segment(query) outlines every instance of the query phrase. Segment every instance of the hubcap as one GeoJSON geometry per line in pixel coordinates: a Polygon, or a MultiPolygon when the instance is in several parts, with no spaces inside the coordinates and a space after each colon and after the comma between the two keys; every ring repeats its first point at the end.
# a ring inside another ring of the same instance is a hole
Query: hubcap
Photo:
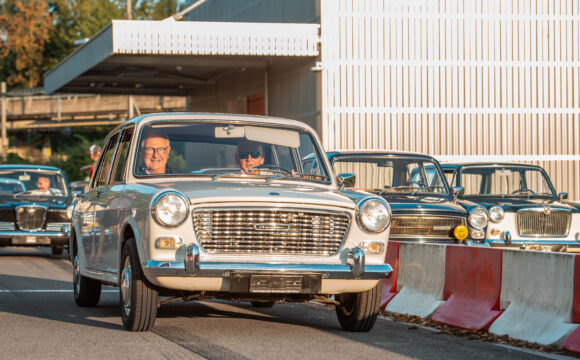
{"type": "Polygon", "coordinates": [[[125,260],[123,270],[121,274],[121,283],[120,285],[123,304],[123,308],[126,315],[129,316],[131,311],[131,289],[132,287],[131,266],[129,258],[128,256],[125,260]]]}
{"type": "Polygon", "coordinates": [[[76,255],[74,259],[74,261],[73,282],[75,287],[76,294],[80,294],[80,269],[78,255],[76,255]]]}

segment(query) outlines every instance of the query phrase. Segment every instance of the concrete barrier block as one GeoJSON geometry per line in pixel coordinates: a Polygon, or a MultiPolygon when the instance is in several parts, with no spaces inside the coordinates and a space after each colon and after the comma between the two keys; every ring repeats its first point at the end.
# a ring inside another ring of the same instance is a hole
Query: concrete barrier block
{"type": "Polygon", "coordinates": [[[387,305],[385,310],[397,313],[414,315],[421,317],[429,317],[442,303],[445,267],[445,245],[433,244],[419,244],[405,243],[401,242],[399,245],[399,269],[397,281],[397,293],[387,305]]]}
{"type": "Polygon", "coordinates": [[[499,306],[501,283],[502,259],[502,250],[480,247],[471,247],[451,245],[446,248],[445,279],[443,298],[446,302],[433,314],[433,320],[454,326],[474,330],[487,329],[490,325],[501,313],[499,306]]]}
{"type": "Polygon", "coordinates": [[[574,254],[546,253],[531,251],[504,250],[502,262],[502,280],[500,302],[500,309],[505,309],[504,313],[490,326],[490,332],[499,335],[507,335],[514,338],[546,345],[557,343],[575,329],[576,325],[571,323],[573,293],[572,289],[574,266],[574,254]]]}
{"type": "MultiPolygon", "coordinates": [[[[576,323],[580,323],[580,255],[575,255],[574,260],[574,274],[573,297],[572,322],[576,323]]],[[[564,349],[575,352],[580,352],[580,327],[577,327],[566,339],[563,345],[564,349]]]]}

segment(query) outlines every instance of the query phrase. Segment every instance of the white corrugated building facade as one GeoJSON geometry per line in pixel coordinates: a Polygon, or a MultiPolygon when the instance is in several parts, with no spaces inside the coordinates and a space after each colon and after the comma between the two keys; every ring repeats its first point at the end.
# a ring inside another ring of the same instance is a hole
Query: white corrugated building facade
{"type": "MultiPolygon", "coordinates": [[[[568,191],[571,199],[580,200],[580,39],[580,0],[467,0],[321,0],[304,1],[260,0],[251,1],[211,0],[189,15],[188,20],[294,22],[321,22],[320,56],[315,64],[307,62],[288,72],[271,74],[269,113],[303,120],[317,128],[327,149],[393,149],[426,153],[447,161],[522,161],[541,165],[548,171],[558,191],[568,191]]],[[[203,98],[194,96],[191,109],[202,108],[203,98]]]]}

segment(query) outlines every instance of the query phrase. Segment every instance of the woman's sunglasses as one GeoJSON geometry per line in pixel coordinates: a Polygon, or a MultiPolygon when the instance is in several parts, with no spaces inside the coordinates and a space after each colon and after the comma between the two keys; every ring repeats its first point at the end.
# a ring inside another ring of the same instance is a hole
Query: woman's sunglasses
{"type": "Polygon", "coordinates": [[[253,152],[238,152],[238,157],[241,159],[248,159],[249,155],[250,156],[254,159],[256,159],[262,156],[263,154],[263,153],[259,151],[255,151],[253,152]]]}

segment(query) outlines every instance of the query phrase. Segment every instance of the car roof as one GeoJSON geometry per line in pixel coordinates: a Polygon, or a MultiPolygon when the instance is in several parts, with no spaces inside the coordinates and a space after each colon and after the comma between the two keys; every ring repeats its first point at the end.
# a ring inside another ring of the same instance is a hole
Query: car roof
{"type": "Polygon", "coordinates": [[[507,162],[466,162],[464,163],[441,163],[442,169],[453,169],[455,170],[462,167],[471,166],[494,167],[525,167],[539,169],[543,169],[542,167],[535,165],[523,163],[507,162]]]}
{"type": "Polygon", "coordinates": [[[29,170],[33,171],[36,170],[49,171],[62,172],[62,170],[56,167],[50,166],[41,165],[21,164],[7,164],[5,165],[0,165],[0,170],[29,170]]]}
{"type": "Polygon", "coordinates": [[[138,125],[143,122],[156,121],[179,120],[213,120],[249,122],[260,124],[271,124],[291,126],[314,131],[310,126],[300,121],[276,117],[242,114],[210,113],[183,112],[179,113],[155,113],[142,115],[129,120],[121,124],[115,129],[124,127],[128,124],[134,123],[133,124],[138,125]]]}
{"type": "Polygon", "coordinates": [[[435,160],[435,158],[431,156],[423,154],[413,152],[399,151],[379,150],[375,149],[370,149],[366,150],[337,150],[327,151],[327,157],[332,160],[334,158],[343,156],[346,157],[355,157],[359,156],[368,157],[405,157],[417,159],[428,160],[435,160]]]}

